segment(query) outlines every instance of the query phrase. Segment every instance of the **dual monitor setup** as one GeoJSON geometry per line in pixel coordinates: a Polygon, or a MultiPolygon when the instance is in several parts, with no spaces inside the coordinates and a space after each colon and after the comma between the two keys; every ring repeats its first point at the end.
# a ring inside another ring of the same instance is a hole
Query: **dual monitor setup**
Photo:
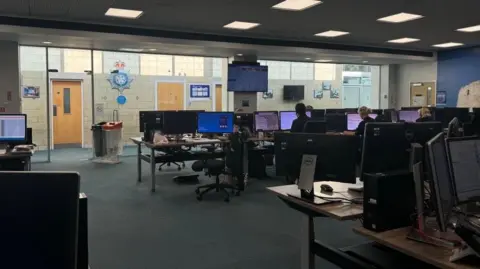
{"type": "Polygon", "coordinates": [[[210,112],[191,110],[186,110],[184,111],[139,111],[139,121],[140,131],[150,136],[152,131],[160,131],[164,134],[173,135],[191,134],[195,133],[214,134],[233,133],[234,127],[234,112],[210,112]]]}

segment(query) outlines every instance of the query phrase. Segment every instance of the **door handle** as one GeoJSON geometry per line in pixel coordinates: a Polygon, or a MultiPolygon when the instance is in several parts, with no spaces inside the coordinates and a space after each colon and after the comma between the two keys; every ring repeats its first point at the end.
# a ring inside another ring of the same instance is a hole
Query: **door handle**
{"type": "Polygon", "coordinates": [[[53,116],[57,116],[57,105],[53,105],[53,116]]]}

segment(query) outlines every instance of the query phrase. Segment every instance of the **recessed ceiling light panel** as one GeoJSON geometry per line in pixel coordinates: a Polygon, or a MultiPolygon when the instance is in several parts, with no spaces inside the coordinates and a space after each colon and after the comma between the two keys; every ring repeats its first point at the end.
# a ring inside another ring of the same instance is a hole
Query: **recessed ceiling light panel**
{"type": "Polygon", "coordinates": [[[433,47],[446,48],[455,47],[464,45],[463,43],[453,42],[448,42],[446,43],[445,43],[433,45],[433,47]]]}
{"type": "Polygon", "coordinates": [[[480,25],[475,25],[477,26],[473,26],[457,29],[457,31],[464,32],[475,32],[480,31],[480,25]]]}
{"type": "Polygon", "coordinates": [[[400,13],[378,19],[377,21],[392,23],[400,23],[414,20],[419,19],[424,17],[422,15],[407,13],[402,13],[404,12],[400,13]]]}
{"type": "Polygon", "coordinates": [[[142,52],[143,50],[144,49],[129,48],[120,48],[119,50],[123,51],[136,52],[142,52]]]}
{"type": "Polygon", "coordinates": [[[414,42],[420,41],[420,39],[414,38],[405,37],[403,38],[395,39],[387,41],[387,42],[392,43],[402,44],[414,42]]]}
{"type": "Polygon", "coordinates": [[[105,16],[120,17],[122,18],[135,19],[139,18],[143,13],[143,11],[137,10],[122,9],[116,8],[109,8],[105,14],[105,16]]]}
{"type": "Polygon", "coordinates": [[[317,62],[322,62],[323,63],[332,62],[332,60],[322,59],[318,60],[315,61],[317,62]]]}
{"type": "Polygon", "coordinates": [[[41,43],[45,44],[52,44],[52,42],[48,41],[45,41],[41,43]]]}
{"type": "Polygon", "coordinates": [[[332,30],[331,30],[324,32],[315,34],[315,36],[326,37],[336,37],[346,35],[350,33],[348,32],[338,31],[332,30]]]}
{"type": "Polygon", "coordinates": [[[282,2],[273,6],[272,8],[277,9],[293,11],[301,11],[312,7],[322,3],[322,1],[312,0],[286,0],[282,2]]]}
{"type": "Polygon", "coordinates": [[[259,23],[245,22],[239,21],[235,21],[223,26],[225,28],[241,30],[246,30],[254,28],[260,25],[259,23]]]}

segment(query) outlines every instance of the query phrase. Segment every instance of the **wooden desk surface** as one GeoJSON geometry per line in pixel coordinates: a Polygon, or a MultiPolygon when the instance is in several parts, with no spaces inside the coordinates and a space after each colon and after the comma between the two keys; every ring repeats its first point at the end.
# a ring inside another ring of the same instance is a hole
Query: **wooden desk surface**
{"type": "Polygon", "coordinates": [[[357,233],[385,246],[427,263],[443,269],[476,269],[480,268],[480,265],[476,266],[467,265],[449,262],[449,258],[452,254],[451,249],[443,248],[407,239],[406,236],[410,228],[402,228],[378,233],[361,227],[357,227],[352,229],[357,233]]]}
{"type": "Polygon", "coordinates": [[[148,148],[158,149],[174,147],[188,146],[203,145],[219,143],[229,143],[229,139],[215,139],[211,141],[207,140],[202,140],[178,141],[180,142],[172,141],[168,142],[170,143],[164,144],[155,144],[148,142],[143,141],[140,137],[131,137],[130,139],[136,144],[143,144],[148,148]]]}
{"type": "MultiPolygon", "coordinates": [[[[349,220],[359,218],[363,213],[363,204],[354,204],[346,202],[339,202],[322,205],[317,205],[303,201],[297,198],[289,196],[288,194],[299,193],[297,185],[285,185],[281,186],[266,188],[281,197],[320,214],[331,217],[338,220],[349,220]]],[[[314,189],[316,192],[320,192],[320,184],[329,184],[334,190],[334,196],[348,199],[361,198],[363,197],[362,193],[352,191],[348,191],[348,188],[355,186],[357,187],[362,185],[333,182],[323,182],[314,182],[314,189]]]]}

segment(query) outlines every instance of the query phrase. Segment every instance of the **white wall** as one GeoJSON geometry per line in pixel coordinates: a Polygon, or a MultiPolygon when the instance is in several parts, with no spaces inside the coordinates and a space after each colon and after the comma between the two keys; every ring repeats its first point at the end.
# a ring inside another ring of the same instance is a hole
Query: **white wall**
{"type": "Polygon", "coordinates": [[[397,83],[396,84],[396,107],[399,108],[403,106],[410,106],[410,83],[415,82],[429,82],[436,81],[437,77],[437,61],[431,62],[410,64],[396,65],[396,74],[395,78],[397,83]]]}

